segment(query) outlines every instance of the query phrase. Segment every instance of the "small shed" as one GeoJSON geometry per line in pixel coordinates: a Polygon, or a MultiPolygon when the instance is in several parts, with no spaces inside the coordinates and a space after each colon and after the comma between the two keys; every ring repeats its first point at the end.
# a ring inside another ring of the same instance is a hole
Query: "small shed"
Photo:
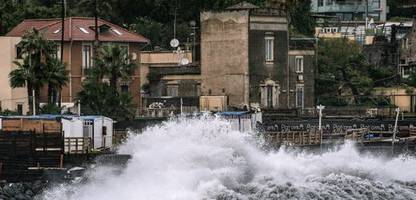
{"type": "Polygon", "coordinates": [[[63,116],[62,119],[63,133],[64,131],[65,138],[90,138],[90,144],[92,149],[108,148],[112,147],[113,120],[110,118],[102,116],[63,116]]]}
{"type": "Polygon", "coordinates": [[[92,148],[94,149],[103,148],[111,148],[112,146],[113,121],[112,119],[107,117],[101,116],[82,116],[78,118],[80,118],[83,124],[83,132],[82,130],[83,137],[90,137],[91,139],[92,148]]]}

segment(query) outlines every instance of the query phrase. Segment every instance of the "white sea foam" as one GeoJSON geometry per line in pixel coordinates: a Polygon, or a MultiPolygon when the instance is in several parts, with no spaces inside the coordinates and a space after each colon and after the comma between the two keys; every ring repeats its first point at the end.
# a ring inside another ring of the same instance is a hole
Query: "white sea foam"
{"type": "Polygon", "coordinates": [[[217,118],[207,117],[193,119],[183,119],[171,120],[159,126],[149,128],[139,135],[131,137],[127,143],[120,148],[120,153],[129,154],[133,156],[122,173],[116,173],[107,167],[99,167],[89,172],[89,182],[81,185],[61,185],[49,190],[44,194],[43,199],[106,200],[114,199],[133,200],[171,200],[224,199],[357,199],[416,199],[416,159],[400,157],[392,159],[361,155],[356,151],[353,144],[346,144],[338,150],[320,155],[304,153],[296,153],[283,150],[267,153],[261,149],[252,134],[234,131],[226,121],[217,118]]]}

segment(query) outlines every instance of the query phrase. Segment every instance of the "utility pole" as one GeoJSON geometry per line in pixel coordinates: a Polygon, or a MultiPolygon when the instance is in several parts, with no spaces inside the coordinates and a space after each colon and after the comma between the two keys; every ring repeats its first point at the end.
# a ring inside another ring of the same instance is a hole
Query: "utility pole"
{"type": "MultiPolygon", "coordinates": [[[[60,53],[60,59],[62,63],[64,62],[63,59],[64,48],[64,44],[65,26],[66,4],[66,0],[61,0],[61,36],[60,53]]],[[[59,89],[58,94],[58,107],[61,107],[61,100],[62,102],[61,95],[61,89],[59,89]]],[[[55,98],[57,97],[55,95],[51,95],[55,98]]],[[[56,102],[56,98],[55,100],[52,102],[56,102]]],[[[52,93],[55,94],[55,92],[52,93]]]]}
{"type": "Polygon", "coordinates": [[[32,113],[34,117],[36,114],[36,104],[35,100],[36,102],[35,93],[35,89],[32,89],[32,99],[33,113],[32,113]]]}
{"type": "Polygon", "coordinates": [[[369,4],[368,0],[365,0],[366,5],[365,6],[366,10],[365,11],[365,18],[366,16],[365,23],[366,21],[365,32],[367,30],[369,21],[369,4]]]}
{"type": "Polygon", "coordinates": [[[95,58],[98,54],[97,49],[98,51],[99,42],[99,38],[98,21],[98,5],[97,0],[94,0],[94,16],[95,26],[94,24],[95,32],[94,49],[94,56],[95,58]]]}
{"type": "Polygon", "coordinates": [[[60,54],[60,58],[61,62],[63,62],[63,58],[64,42],[65,26],[65,10],[66,0],[61,0],[61,39],[60,54]]]}

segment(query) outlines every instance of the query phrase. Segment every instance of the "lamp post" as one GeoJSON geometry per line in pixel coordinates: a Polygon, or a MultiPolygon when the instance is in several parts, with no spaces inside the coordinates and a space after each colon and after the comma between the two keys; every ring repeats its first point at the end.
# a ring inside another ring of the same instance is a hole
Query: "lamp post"
{"type": "Polygon", "coordinates": [[[191,28],[193,32],[192,33],[193,39],[192,43],[193,41],[192,48],[192,59],[193,63],[195,61],[196,49],[196,29],[197,29],[196,25],[196,21],[192,20],[190,23],[191,28]]]}
{"type": "Polygon", "coordinates": [[[325,106],[320,105],[318,106],[317,107],[317,108],[319,116],[319,122],[318,129],[320,133],[320,147],[322,153],[322,148],[323,136],[322,125],[322,121],[323,109],[325,109],[325,106]]]}
{"type": "Polygon", "coordinates": [[[396,138],[396,136],[398,129],[398,120],[400,112],[400,108],[399,107],[395,109],[396,115],[394,128],[393,132],[392,141],[392,153],[394,153],[394,146],[396,138]]]}

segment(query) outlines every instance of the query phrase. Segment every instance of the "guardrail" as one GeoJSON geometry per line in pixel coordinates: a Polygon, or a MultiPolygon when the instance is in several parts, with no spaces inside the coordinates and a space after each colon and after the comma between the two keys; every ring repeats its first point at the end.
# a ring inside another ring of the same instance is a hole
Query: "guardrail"
{"type": "Polygon", "coordinates": [[[91,145],[91,138],[77,137],[70,137],[68,138],[64,138],[64,152],[67,154],[86,154],[90,151],[91,145]]]}

